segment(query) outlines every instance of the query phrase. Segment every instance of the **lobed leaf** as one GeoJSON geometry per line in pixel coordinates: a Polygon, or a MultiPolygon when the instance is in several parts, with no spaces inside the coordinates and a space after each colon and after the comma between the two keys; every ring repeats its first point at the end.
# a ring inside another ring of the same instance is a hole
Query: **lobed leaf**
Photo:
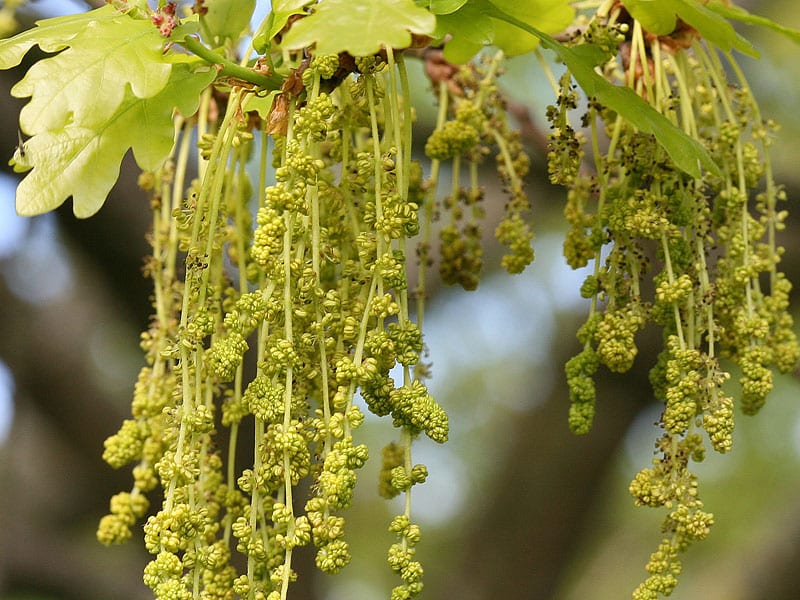
{"type": "Polygon", "coordinates": [[[17,187],[16,204],[17,212],[23,216],[32,216],[53,210],[62,204],[69,196],[73,196],[73,213],[80,218],[89,217],[99,210],[119,175],[120,164],[125,154],[131,147],[138,165],[144,170],[153,170],[159,167],[171,150],[174,139],[173,113],[176,107],[183,114],[190,115],[197,110],[201,92],[216,76],[215,70],[196,71],[186,64],[178,64],[171,70],[167,82],[157,94],[148,98],[137,97],[128,87],[115,112],[102,123],[92,128],[74,121],[60,127],[38,133],[25,143],[24,157],[18,152],[16,157],[17,167],[33,168],[17,187]]]}
{"type": "Polygon", "coordinates": [[[57,52],[67,47],[70,40],[82,33],[89,23],[94,22],[112,20],[121,14],[111,6],[106,7],[86,13],[65,16],[37,21],[36,26],[10,38],[0,40],[0,69],[8,69],[17,66],[22,60],[25,55],[34,45],[38,45],[44,52],[57,52]]]}
{"type": "MultiPolygon", "coordinates": [[[[53,57],[38,61],[10,91],[16,97],[31,97],[31,101],[20,112],[20,125],[23,132],[30,135],[62,127],[71,122],[91,128],[104,122],[117,111],[129,85],[134,95],[143,98],[155,95],[167,84],[172,66],[163,56],[164,39],[150,21],[134,19],[109,7],[87,13],[86,19],[74,21],[74,25],[80,25],[80,30],[63,43],[70,47],[53,57]],[[102,19],[94,19],[91,14],[101,12],[102,19]]],[[[36,28],[40,36],[30,41],[52,47],[45,40],[51,30],[46,25],[36,28]]]]}
{"type": "Polygon", "coordinates": [[[634,19],[638,21],[645,30],[659,36],[667,35],[671,33],[676,29],[677,21],[675,6],[668,0],[626,0],[624,3],[625,8],[634,19]]]}
{"type": "Polygon", "coordinates": [[[219,45],[223,44],[226,39],[237,41],[244,32],[248,29],[255,6],[255,0],[205,0],[204,6],[208,9],[200,18],[200,22],[208,42],[219,45]]]}
{"type": "Polygon", "coordinates": [[[276,0],[272,2],[271,11],[264,26],[260,28],[253,41],[253,45],[256,50],[261,53],[266,53],[270,42],[286,25],[292,16],[305,13],[305,8],[312,0],[276,0]]]}
{"type": "Polygon", "coordinates": [[[377,53],[382,47],[405,48],[411,45],[411,33],[426,35],[434,33],[436,18],[429,11],[419,7],[411,0],[327,0],[315,6],[313,14],[294,23],[284,39],[283,46],[289,49],[299,49],[316,44],[316,53],[321,54],[335,54],[345,51],[354,56],[367,56],[377,53]]]}
{"type": "MultiPolygon", "coordinates": [[[[187,115],[196,111],[201,91],[217,76],[215,69],[196,70],[197,58],[164,53],[165,40],[148,19],[136,19],[109,6],[83,14],[40,21],[35,28],[0,43],[0,68],[10,68],[19,63],[34,44],[48,52],[61,53],[38,61],[12,89],[13,96],[32,98],[20,113],[20,127],[30,138],[10,162],[18,172],[30,171],[17,188],[17,210],[20,215],[35,215],[54,209],[71,196],[74,200],[73,211],[77,217],[88,217],[99,209],[117,178],[122,157],[131,147],[139,167],[148,170],[156,169],[169,154],[174,138],[173,115],[176,108],[187,115]]],[[[197,27],[196,23],[188,23],[180,28],[184,35],[197,27]]]]}
{"type": "Polygon", "coordinates": [[[725,52],[735,49],[750,56],[759,56],[750,42],[736,32],[729,22],[719,14],[696,0],[625,0],[625,7],[634,19],[640,22],[645,30],[659,36],[669,35],[676,29],[678,17],[698,31],[702,37],[725,52]]]}
{"type": "Polygon", "coordinates": [[[751,13],[741,7],[732,5],[728,5],[718,0],[713,0],[705,6],[710,10],[726,18],[731,19],[750,25],[754,25],[761,26],[786,36],[794,42],[800,44],[800,31],[796,29],[790,28],[779,24],[765,17],[751,13]]]}
{"type": "Polygon", "coordinates": [[[522,2],[515,0],[469,0],[456,10],[437,16],[437,37],[443,38],[448,33],[451,37],[444,49],[445,59],[455,63],[464,63],[471,59],[484,45],[493,44],[509,55],[523,54],[531,51],[539,45],[539,38],[532,34],[520,31],[517,27],[496,18],[491,18],[490,11],[497,11],[543,31],[550,32],[560,31],[572,22],[575,11],[567,0],[529,0],[522,2]]]}
{"type": "Polygon", "coordinates": [[[736,32],[732,25],[723,17],[695,0],[667,0],[671,3],[674,3],[676,11],[681,19],[696,29],[703,38],[725,52],[729,52],[734,49],[744,54],[754,57],[759,57],[758,53],[749,41],[736,32]]]}
{"type": "Polygon", "coordinates": [[[468,0],[431,0],[427,3],[430,11],[434,14],[438,15],[443,14],[449,14],[456,11],[466,4],[468,0]]]}

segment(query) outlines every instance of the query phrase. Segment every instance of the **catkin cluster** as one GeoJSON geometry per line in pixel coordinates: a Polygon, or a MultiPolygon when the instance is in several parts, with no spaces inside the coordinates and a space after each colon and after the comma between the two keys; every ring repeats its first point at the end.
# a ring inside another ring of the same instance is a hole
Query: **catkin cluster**
{"type": "Polygon", "coordinates": [[[116,495],[98,530],[98,539],[107,544],[125,541],[149,509],[147,493],[160,486],[164,504],[145,520],[145,546],[154,558],[145,568],[144,581],[160,600],[199,598],[285,599],[297,576],[292,557],[296,547],[313,546],[318,569],[336,574],[351,561],[343,513],[351,506],[359,470],[370,457],[367,446],[357,440],[364,407],[379,416],[390,416],[398,437],[391,447],[391,476],[380,484],[381,495],[408,495],[404,510],[389,525],[397,540],[388,550],[388,564],[402,579],[391,598],[409,598],[421,592],[423,569],[413,554],[422,534],[411,513],[411,488],[427,479],[427,467],[412,462],[412,441],[421,434],[445,443],[449,430],[447,414],[426,389],[424,368],[416,375],[424,345],[408,294],[407,241],[419,232],[420,171],[410,158],[411,112],[403,103],[405,70],[390,54],[356,60],[357,73],[334,85],[329,82],[339,68],[339,56],[318,56],[297,68],[298,89],[280,94],[259,134],[261,183],[254,220],[250,211],[252,185],[245,169],[255,145],[246,108],[250,92],[239,87],[206,102],[199,116],[184,121],[175,157],[163,171],[142,177],[154,210],[153,254],[147,270],[155,285],[153,322],[141,339],[148,361],[136,386],[132,415],[106,443],[104,458],[114,468],[135,462],[133,490],[116,495]],[[198,180],[184,186],[194,127],[208,130],[199,140],[198,180]],[[253,435],[248,456],[240,450],[243,432],[253,435]],[[222,116],[217,123],[208,116],[216,111],[222,116]]]}
{"type": "MultiPolygon", "coordinates": [[[[531,207],[524,189],[524,180],[529,168],[529,159],[522,146],[518,133],[509,127],[504,99],[498,90],[497,79],[502,73],[503,52],[499,52],[478,62],[457,69],[452,78],[439,82],[439,115],[436,128],[426,142],[425,153],[432,162],[432,175],[428,184],[429,196],[426,200],[426,215],[429,223],[433,216],[441,216],[443,222],[439,230],[441,260],[439,270],[443,283],[452,285],[457,284],[470,291],[477,288],[483,263],[483,250],[484,190],[479,183],[482,165],[494,150],[497,175],[507,198],[504,216],[495,229],[495,237],[507,250],[501,261],[501,266],[510,273],[520,273],[533,261],[532,232],[526,217],[531,207]],[[440,167],[449,162],[449,193],[440,205],[434,195],[439,179],[440,167]]],[[[430,250],[424,240],[419,252],[424,263],[430,250]]]]}
{"type": "Polygon", "coordinates": [[[733,442],[735,396],[743,413],[756,413],[773,387],[773,371],[788,372],[795,368],[800,353],[787,303],[790,284],[778,267],[783,250],[775,240],[787,214],[778,207],[786,195],[773,179],[768,152],[773,124],[763,120],[743,74],[730,54],[725,65],[716,49],[694,32],[677,41],[649,34],[618,5],[608,14],[596,17],[583,35],[614,42],[615,54],[604,67],[605,74],[630,88],[707,148],[719,169],[695,178],[678,168],[657,141],[590,97],[584,105],[583,130],[574,129],[568,118],[581,104],[567,72],[559,83],[556,103],[547,110],[551,125],[549,163],[551,180],[569,187],[565,215],[570,226],[563,249],[568,262],[574,268],[594,265],[580,292],[591,301],[589,317],[577,336],[584,348],[565,366],[571,401],[569,424],[574,433],[587,433],[595,413],[596,394],[594,380],[602,367],[615,372],[628,372],[637,357],[636,334],[651,322],[663,330],[663,348],[649,375],[655,396],[665,404],[660,423],[664,430],[653,466],[638,472],[629,489],[638,505],[667,508],[664,539],[646,567],[650,574],[633,595],[638,600],[670,595],[680,571],[680,555],[692,541],[704,539],[714,518],[704,511],[690,463],[704,458],[702,431],[715,451],[728,452],[733,442]],[[723,385],[738,372],[738,394],[723,385]]]}

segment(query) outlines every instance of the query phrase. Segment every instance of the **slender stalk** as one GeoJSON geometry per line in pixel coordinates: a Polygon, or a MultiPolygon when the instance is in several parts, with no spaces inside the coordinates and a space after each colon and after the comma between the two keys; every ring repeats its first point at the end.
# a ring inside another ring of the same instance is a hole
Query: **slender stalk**
{"type": "Polygon", "coordinates": [[[212,65],[216,65],[219,70],[219,76],[238,79],[268,90],[280,90],[284,79],[276,75],[264,75],[235,63],[212,51],[192,36],[186,36],[180,43],[188,50],[212,65]]]}

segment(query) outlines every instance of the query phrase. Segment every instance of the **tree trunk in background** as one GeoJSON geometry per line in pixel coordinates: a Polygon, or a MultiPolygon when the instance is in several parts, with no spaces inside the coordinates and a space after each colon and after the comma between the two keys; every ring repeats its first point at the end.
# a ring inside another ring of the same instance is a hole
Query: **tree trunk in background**
{"type": "MultiPolygon", "coordinates": [[[[654,353],[641,346],[635,369],[624,376],[613,376],[601,369],[598,385],[598,413],[591,433],[579,437],[572,434],[567,427],[568,393],[563,378],[556,374],[557,383],[546,400],[518,419],[515,428],[509,432],[508,461],[497,466],[498,477],[487,486],[490,491],[473,521],[466,524],[464,533],[450,547],[463,549],[448,581],[425,583],[432,591],[431,598],[458,598],[462,600],[484,600],[490,598],[521,600],[553,600],[565,568],[569,566],[602,497],[602,486],[629,425],[652,395],[644,366],[654,359],[654,353]]],[[[570,344],[556,343],[554,364],[564,364],[574,349],[570,344]]],[[[560,323],[561,339],[568,339],[578,323],[560,323]]]]}

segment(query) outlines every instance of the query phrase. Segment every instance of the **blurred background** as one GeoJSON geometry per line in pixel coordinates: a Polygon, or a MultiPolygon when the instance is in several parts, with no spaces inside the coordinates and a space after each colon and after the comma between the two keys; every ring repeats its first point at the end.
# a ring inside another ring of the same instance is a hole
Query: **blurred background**
{"type": "MultiPolygon", "coordinates": [[[[527,107],[532,121],[522,120],[533,163],[528,185],[534,208],[536,261],[524,274],[512,277],[496,271],[500,252],[490,241],[493,223],[487,223],[486,271],[476,293],[435,286],[425,332],[433,368],[432,392],[451,415],[451,440],[444,447],[420,441],[413,460],[428,464],[431,477],[413,492],[414,512],[424,531],[418,554],[425,568],[425,599],[615,600],[625,598],[646,575],[643,568],[659,540],[662,512],[635,508],[626,488],[633,475],[650,462],[660,408],[653,401],[646,374],[656,355],[660,334],[648,328],[639,338],[641,349],[632,372],[620,377],[601,371],[595,427],[587,437],[572,437],[566,426],[568,402],[562,363],[580,349],[573,334],[588,310],[577,291],[584,274],[572,272],[561,257],[563,190],[547,184],[542,145],[544,107],[553,99],[534,61],[515,58],[503,83],[508,94],[520,107],[527,107]]],[[[94,530],[112,494],[131,487],[128,470],[114,471],[100,460],[103,442],[128,414],[133,384],[142,362],[137,335],[148,324],[150,287],[141,275],[149,206],[136,187],[136,166],[127,161],[119,183],[99,215],[82,222],[73,218],[70,201],[54,213],[26,220],[14,213],[15,176],[5,164],[18,142],[17,115],[23,103],[8,92],[36,57],[33,51],[19,69],[0,73],[0,485],[0,597],[4,600],[138,600],[150,597],[140,578],[147,557],[139,539],[107,550],[95,541],[94,530]]],[[[690,548],[674,599],[683,600],[795,600],[800,592],[800,379],[780,377],[767,405],[755,420],[738,414],[734,451],[697,465],[702,497],[717,521],[708,540],[690,548]]],[[[781,242],[788,247],[783,266],[792,282],[800,282],[800,210],[793,205],[800,196],[800,47],[762,29],[741,30],[762,51],[762,60],[740,59],[762,104],[762,112],[784,125],[774,149],[778,179],[788,187],[792,214],[781,242]]],[[[377,497],[377,457],[361,472],[355,505],[347,517],[354,562],[342,575],[303,577],[291,597],[295,600],[369,600],[384,598],[397,582],[384,561],[392,537],[385,528],[398,507],[377,497]]],[[[88,1],[32,1],[17,16],[23,29],[39,18],[89,9],[88,1]]],[[[739,2],[784,25],[800,28],[800,4],[790,0],[739,2]]],[[[393,435],[390,424],[369,417],[362,433],[375,458],[393,435]]],[[[421,138],[430,129],[434,111],[432,95],[417,98],[421,138]]],[[[412,65],[419,89],[426,90],[419,65],[412,65]]],[[[488,190],[487,204],[503,202],[497,191],[488,190]]]]}

